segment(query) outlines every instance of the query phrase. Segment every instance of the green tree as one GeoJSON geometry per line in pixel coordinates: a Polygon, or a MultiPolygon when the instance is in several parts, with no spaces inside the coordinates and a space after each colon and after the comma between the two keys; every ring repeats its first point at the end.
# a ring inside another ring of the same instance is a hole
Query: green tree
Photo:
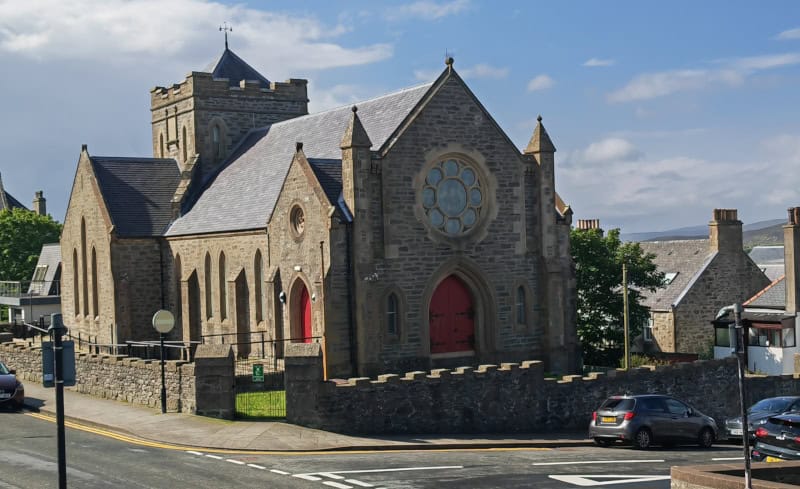
{"type": "Polygon", "coordinates": [[[622,275],[622,263],[627,265],[630,339],[640,334],[649,317],[648,309],[640,304],[643,290],[653,291],[663,284],[664,274],[658,271],[653,261],[656,255],[644,253],[638,243],[631,242],[621,243],[618,228],[605,234],[599,229],[578,230],[574,228],[571,232],[571,252],[576,265],[577,293],[577,323],[578,335],[582,344],[584,365],[617,366],[624,352],[624,305],[622,275]]]}
{"type": "Polygon", "coordinates": [[[48,243],[58,242],[61,235],[62,225],[49,216],[43,216],[25,209],[16,208],[12,210],[0,210],[0,280],[21,281],[26,281],[31,279],[43,244],[48,243]]]}

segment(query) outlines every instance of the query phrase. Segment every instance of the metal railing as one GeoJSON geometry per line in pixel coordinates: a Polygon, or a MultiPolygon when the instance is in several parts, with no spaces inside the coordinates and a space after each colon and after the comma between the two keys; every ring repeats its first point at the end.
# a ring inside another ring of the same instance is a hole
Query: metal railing
{"type": "Polygon", "coordinates": [[[200,343],[205,344],[228,344],[235,347],[239,350],[246,346],[250,346],[247,356],[253,357],[253,346],[255,345],[259,358],[265,358],[269,357],[282,358],[285,345],[289,343],[320,343],[323,338],[318,336],[314,337],[291,338],[285,339],[267,339],[266,332],[260,331],[255,332],[233,333],[227,333],[203,335],[200,343]]]}

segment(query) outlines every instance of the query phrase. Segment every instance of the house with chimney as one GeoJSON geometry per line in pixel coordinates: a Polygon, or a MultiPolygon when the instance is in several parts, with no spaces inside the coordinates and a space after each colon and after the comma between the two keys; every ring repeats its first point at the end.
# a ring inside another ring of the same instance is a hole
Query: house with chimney
{"type": "Polygon", "coordinates": [[[709,239],[640,242],[643,251],[655,255],[654,262],[665,277],[663,286],[654,292],[642,291],[643,303],[650,311],[650,319],[643,332],[639,350],[646,353],[663,352],[708,355],[715,343],[714,330],[709,325],[709,321],[724,306],[743,301],[769,285],[770,280],[743,249],[742,223],[738,218],[736,209],[714,209],[712,219],[709,223],[709,239]]]}
{"type": "MultiPolygon", "coordinates": [[[[748,371],[773,375],[793,374],[800,372],[800,350],[797,345],[797,317],[800,310],[800,243],[800,207],[789,208],[788,222],[783,226],[784,236],[783,257],[784,273],[743,303],[742,321],[747,333],[745,355],[748,371]]],[[[730,313],[713,321],[715,339],[714,358],[723,358],[731,355],[729,326],[734,320],[730,313]]]]}

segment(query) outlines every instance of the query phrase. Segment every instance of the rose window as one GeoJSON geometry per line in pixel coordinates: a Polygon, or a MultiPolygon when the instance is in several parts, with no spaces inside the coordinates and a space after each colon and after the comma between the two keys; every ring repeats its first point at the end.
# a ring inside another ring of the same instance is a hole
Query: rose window
{"type": "Polygon", "coordinates": [[[475,170],[463,161],[452,159],[448,159],[434,165],[428,172],[422,191],[422,202],[429,223],[439,231],[452,236],[460,235],[466,233],[476,225],[480,216],[484,198],[483,190],[475,170]]]}

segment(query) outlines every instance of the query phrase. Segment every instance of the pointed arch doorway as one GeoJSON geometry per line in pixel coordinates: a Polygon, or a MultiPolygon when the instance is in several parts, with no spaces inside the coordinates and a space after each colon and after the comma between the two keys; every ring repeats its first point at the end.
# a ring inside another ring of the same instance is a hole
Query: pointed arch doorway
{"type": "Polygon", "coordinates": [[[475,306],[473,296],[466,284],[456,275],[449,275],[439,283],[431,298],[429,311],[430,351],[432,355],[455,354],[468,354],[475,351],[475,306]]]}
{"type": "Polygon", "coordinates": [[[292,307],[293,311],[292,330],[292,341],[296,342],[311,343],[312,333],[312,326],[311,299],[307,288],[304,282],[298,279],[295,283],[292,292],[292,307]]]}

